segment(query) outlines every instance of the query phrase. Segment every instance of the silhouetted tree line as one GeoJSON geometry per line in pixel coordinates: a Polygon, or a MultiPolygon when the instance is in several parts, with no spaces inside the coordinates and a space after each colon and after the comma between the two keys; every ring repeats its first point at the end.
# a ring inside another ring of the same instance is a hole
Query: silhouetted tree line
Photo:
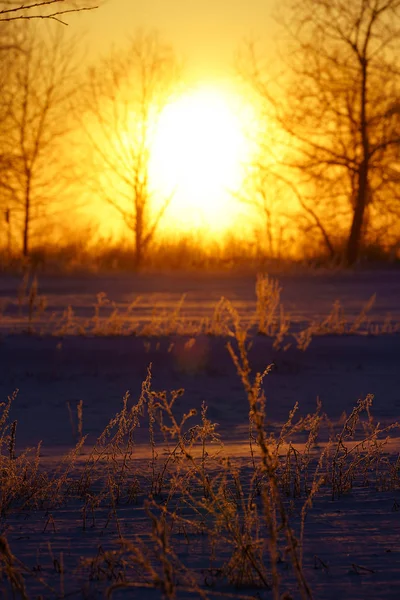
{"type": "MultiPolygon", "coordinates": [[[[260,58],[253,43],[247,46],[240,70],[260,101],[265,124],[282,133],[274,141],[260,130],[259,153],[248,168],[248,185],[244,185],[241,199],[254,208],[261,226],[260,234],[268,255],[278,255],[286,227],[304,231],[312,243],[318,237],[331,258],[342,257],[349,266],[355,263],[371,230],[383,241],[390,233],[397,234],[400,211],[400,97],[399,90],[400,0],[287,0],[281,21],[285,33],[284,68],[273,78],[273,69],[260,58]],[[294,212],[281,207],[285,202],[297,207],[294,212]]],[[[14,227],[20,238],[22,254],[29,256],[34,232],[51,226],[52,216],[59,211],[66,192],[79,177],[91,194],[100,197],[117,211],[133,237],[137,268],[143,263],[172,196],[156,197],[149,178],[150,148],[157,120],[176,83],[179,69],[172,50],[154,34],[137,34],[123,47],[111,52],[85,73],[78,65],[72,42],[65,41],[59,30],[43,35],[31,22],[42,18],[64,22],[69,13],[93,8],[93,3],[56,0],[23,4],[11,0],[0,4],[0,21],[16,21],[0,24],[0,203],[4,216],[3,223],[8,232],[14,227]],[[83,138],[86,145],[79,151],[83,138]]]]}

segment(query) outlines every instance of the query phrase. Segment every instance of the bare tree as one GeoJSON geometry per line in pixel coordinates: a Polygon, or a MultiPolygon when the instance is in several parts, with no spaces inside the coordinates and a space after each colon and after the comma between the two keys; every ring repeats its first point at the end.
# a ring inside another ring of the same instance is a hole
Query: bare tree
{"type": "Polygon", "coordinates": [[[92,169],[96,177],[94,184],[98,195],[116,210],[134,236],[136,268],[140,267],[167,207],[171,199],[171,195],[164,197],[156,194],[151,182],[149,170],[151,154],[151,146],[160,113],[170,97],[177,75],[176,63],[171,48],[162,44],[155,33],[138,33],[124,50],[115,50],[90,71],[88,84],[85,89],[84,110],[80,105],[83,126],[89,140],[93,159],[92,169]]]}
{"type": "Polygon", "coordinates": [[[18,30],[17,42],[18,50],[13,57],[13,68],[5,85],[7,93],[7,110],[0,137],[0,146],[3,158],[3,167],[0,178],[3,204],[7,203],[7,218],[12,218],[21,236],[23,256],[29,255],[33,230],[51,225],[47,220],[54,212],[68,181],[66,150],[64,140],[71,128],[71,120],[67,118],[72,95],[76,90],[75,67],[73,45],[64,43],[59,32],[48,32],[46,39],[41,38],[34,26],[30,25],[18,30]]]}
{"type": "Polygon", "coordinates": [[[372,227],[374,214],[379,227],[378,212],[400,214],[399,193],[394,185],[400,138],[400,127],[398,106],[400,73],[397,59],[400,45],[400,0],[304,0],[300,2],[290,0],[285,25],[286,29],[287,59],[283,85],[267,82],[255,54],[251,52],[251,79],[257,89],[270,105],[272,114],[287,135],[287,146],[281,166],[296,171],[297,189],[301,195],[306,194],[314,199],[314,206],[307,201],[306,206],[313,211],[328,236],[348,222],[346,261],[350,265],[356,262],[367,226],[372,227]]]}
{"type": "Polygon", "coordinates": [[[248,218],[255,221],[254,232],[258,245],[258,251],[269,258],[281,258],[282,252],[282,239],[284,230],[288,231],[288,221],[285,209],[285,201],[276,184],[276,179],[266,165],[255,160],[245,168],[246,175],[239,191],[233,194],[236,199],[248,208],[248,218]]]}
{"type": "MultiPolygon", "coordinates": [[[[19,50],[15,43],[15,39],[9,27],[4,25],[0,27],[0,140],[7,139],[7,130],[9,125],[10,103],[12,98],[12,94],[8,84],[10,80],[10,75],[13,71],[15,62],[15,55],[19,50]]],[[[7,181],[7,175],[10,164],[10,158],[6,149],[0,145],[0,211],[1,235],[2,243],[6,245],[10,254],[11,246],[11,225],[8,192],[10,191],[7,181]]]]}
{"type": "Polygon", "coordinates": [[[63,24],[67,24],[64,18],[71,13],[92,10],[97,7],[89,0],[42,0],[23,3],[16,0],[2,0],[0,10],[0,21],[8,22],[19,20],[44,19],[55,20],[63,24]]]}

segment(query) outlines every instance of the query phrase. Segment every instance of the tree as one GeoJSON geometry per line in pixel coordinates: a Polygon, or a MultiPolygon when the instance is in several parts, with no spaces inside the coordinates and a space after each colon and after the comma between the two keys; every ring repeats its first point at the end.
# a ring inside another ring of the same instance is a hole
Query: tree
{"type": "Polygon", "coordinates": [[[289,220],[286,209],[284,196],[278,188],[276,178],[272,175],[268,166],[263,163],[254,160],[245,170],[246,175],[240,190],[233,196],[248,208],[248,219],[254,218],[254,232],[258,245],[258,250],[263,256],[273,259],[282,257],[284,240],[283,235],[284,231],[288,232],[288,224],[289,220]]]}
{"type": "Polygon", "coordinates": [[[88,0],[85,2],[69,0],[45,0],[28,3],[24,3],[14,0],[3,0],[1,3],[4,8],[0,8],[0,21],[9,22],[19,20],[44,19],[55,20],[61,23],[66,24],[64,19],[68,14],[90,10],[97,8],[88,0]]]}
{"type": "Polygon", "coordinates": [[[139,33],[130,41],[125,51],[115,50],[90,71],[88,84],[84,91],[83,105],[79,107],[82,125],[89,140],[92,154],[92,169],[95,176],[94,185],[99,196],[117,211],[134,238],[136,269],[140,267],[172,196],[161,197],[155,192],[150,179],[151,147],[159,116],[169,99],[176,81],[177,72],[176,63],[171,48],[162,44],[155,33],[139,33]]]}
{"type": "Polygon", "coordinates": [[[293,183],[293,177],[287,175],[288,170],[295,170],[297,192],[322,225],[330,246],[333,247],[332,236],[347,222],[348,229],[345,256],[347,264],[352,265],[357,261],[367,228],[383,224],[379,213],[400,215],[400,195],[394,184],[398,174],[397,166],[400,140],[399,101],[399,70],[397,58],[400,44],[400,0],[304,0],[300,2],[290,0],[285,26],[287,41],[287,58],[283,84],[267,83],[253,52],[251,67],[251,79],[257,90],[268,102],[277,121],[286,134],[286,146],[281,166],[286,172],[285,176],[293,183]]]}
{"type": "Polygon", "coordinates": [[[13,67],[4,85],[2,97],[6,99],[6,111],[0,134],[0,145],[3,161],[0,177],[3,203],[6,203],[8,220],[11,214],[21,234],[23,256],[29,256],[33,226],[43,226],[54,210],[68,182],[67,152],[64,146],[65,138],[71,128],[68,112],[72,96],[76,90],[74,53],[71,44],[64,43],[60,32],[49,32],[44,40],[32,24],[18,29],[16,37],[18,50],[13,52],[13,67]]]}
{"type": "MultiPolygon", "coordinates": [[[[16,45],[16,41],[10,30],[10,27],[0,24],[0,129],[0,140],[7,139],[7,130],[9,125],[10,105],[12,97],[12,93],[9,85],[10,75],[13,71],[15,63],[15,55],[20,51],[16,45]]],[[[10,191],[7,181],[7,175],[10,164],[10,158],[5,148],[0,145],[0,211],[1,233],[2,241],[6,243],[8,250],[10,250],[11,242],[11,229],[9,207],[9,203],[7,196],[10,191]]]]}

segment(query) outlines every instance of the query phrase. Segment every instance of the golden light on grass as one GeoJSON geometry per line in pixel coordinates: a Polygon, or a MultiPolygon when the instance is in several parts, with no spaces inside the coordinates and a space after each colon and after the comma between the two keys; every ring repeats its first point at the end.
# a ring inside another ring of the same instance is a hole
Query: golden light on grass
{"type": "Polygon", "coordinates": [[[228,88],[216,85],[202,85],[182,95],[166,107],[161,114],[152,151],[151,166],[151,177],[155,187],[161,192],[162,197],[173,194],[161,228],[170,231],[189,231],[194,229],[212,234],[224,232],[233,227],[243,208],[233,195],[239,190],[243,180],[243,166],[250,156],[251,146],[248,130],[252,121],[251,108],[245,105],[240,95],[228,88]]]}

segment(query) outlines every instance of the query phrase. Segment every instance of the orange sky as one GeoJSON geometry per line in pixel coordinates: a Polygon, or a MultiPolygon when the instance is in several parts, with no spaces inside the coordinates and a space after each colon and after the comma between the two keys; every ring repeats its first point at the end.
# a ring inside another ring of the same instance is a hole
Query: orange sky
{"type": "MultiPolygon", "coordinates": [[[[242,175],[241,161],[248,161],[247,142],[239,144],[240,133],[233,123],[231,130],[221,116],[217,99],[209,108],[206,101],[198,103],[207,90],[227,89],[226,107],[222,110],[229,109],[229,79],[237,76],[235,57],[244,39],[256,39],[265,50],[273,48],[278,29],[273,19],[277,0],[105,0],[97,10],[77,15],[70,19],[69,31],[73,36],[85,31],[84,42],[89,56],[95,61],[97,54],[107,55],[112,44],[116,46],[141,29],[159,31],[165,42],[170,43],[183,64],[183,79],[192,93],[199,90],[191,105],[190,97],[182,99],[177,108],[181,118],[176,115],[165,127],[168,131],[173,127],[175,144],[160,142],[160,160],[155,159],[155,186],[161,185],[161,192],[168,196],[174,189],[173,199],[166,212],[160,229],[187,230],[198,228],[211,234],[234,226],[237,220],[243,221],[243,207],[231,194],[239,189],[242,175]],[[213,146],[215,153],[201,152],[204,142],[204,132],[208,143],[210,124],[214,137],[213,146]],[[176,179],[173,184],[169,181],[163,186],[163,174],[165,170],[176,179]],[[193,123],[199,123],[201,131],[193,131],[193,123]],[[185,137],[186,129],[190,131],[191,144],[185,137]],[[184,125],[188,118],[192,127],[184,125]],[[212,114],[204,115],[208,107],[212,114]],[[226,130],[219,131],[225,122],[226,130]]],[[[124,226],[118,213],[112,208],[98,204],[103,227],[117,234],[124,226]]],[[[233,115],[227,110],[226,119],[233,120],[233,115]]],[[[232,105],[231,110],[240,110],[232,105]]]]}
{"type": "Polygon", "coordinates": [[[180,57],[185,61],[186,75],[195,80],[213,79],[223,77],[234,72],[234,55],[244,37],[254,37],[266,44],[273,41],[273,37],[277,29],[272,18],[276,13],[277,0],[105,0],[104,4],[94,12],[83,14],[76,20],[70,19],[71,30],[87,31],[86,42],[90,47],[90,53],[101,50],[105,53],[112,42],[116,43],[126,34],[133,33],[139,28],[154,28],[160,31],[167,42],[171,43],[180,57]]]}

